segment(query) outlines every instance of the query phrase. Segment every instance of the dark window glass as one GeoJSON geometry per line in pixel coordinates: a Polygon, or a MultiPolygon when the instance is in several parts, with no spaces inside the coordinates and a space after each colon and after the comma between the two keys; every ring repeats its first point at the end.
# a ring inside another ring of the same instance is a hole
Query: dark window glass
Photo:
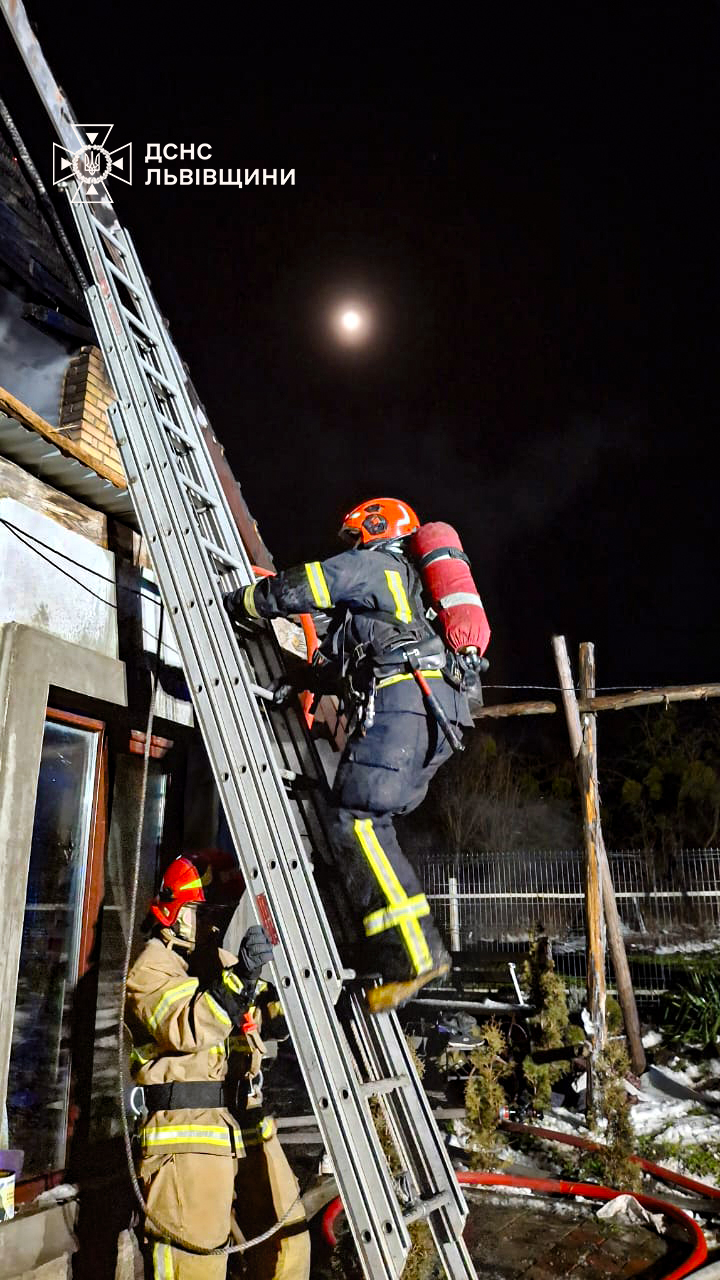
{"type": "Polygon", "coordinates": [[[45,727],[38,786],[21,950],[8,1089],[9,1146],[25,1150],[23,1177],[65,1166],[70,1076],[70,1020],[79,960],[89,842],[92,834],[93,805],[100,735],[94,731],[48,720],[45,727]]]}

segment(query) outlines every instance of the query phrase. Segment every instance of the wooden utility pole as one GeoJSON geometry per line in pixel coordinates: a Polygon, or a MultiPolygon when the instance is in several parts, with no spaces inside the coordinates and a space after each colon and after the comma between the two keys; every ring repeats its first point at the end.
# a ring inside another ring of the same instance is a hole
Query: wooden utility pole
{"type": "MultiPolygon", "coordinates": [[[[609,865],[602,832],[596,778],[595,774],[594,794],[596,811],[592,825],[592,837],[597,852],[602,890],[602,900],[607,930],[607,936],[618,989],[618,998],[623,1014],[633,1070],[640,1075],[646,1068],[645,1052],[642,1043],[639,1020],[609,865]]],[[[587,791],[582,779],[583,770],[583,729],[565,640],[563,636],[554,636],[552,642],[557,667],[573,757],[578,767],[584,802],[587,791]]],[[[588,843],[588,813],[584,806],[583,820],[586,831],[586,848],[588,843]]],[[[586,704],[592,700],[586,692],[582,701],[586,704]]],[[[591,684],[594,690],[594,671],[591,684]]],[[[594,757],[594,734],[592,737],[594,757]]]]}
{"type": "MultiPolygon", "coordinates": [[[[594,1068],[597,1054],[606,1047],[606,988],[605,971],[606,937],[602,884],[598,846],[598,832],[600,828],[596,743],[596,717],[586,712],[582,718],[582,742],[578,757],[579,779],[583,795],[583,822],[586,857],[587,985],[588,1009],[592,1022],[592,1067],[594,1068]]],[[[581,688],[584,698],[592,697],[595,687],[594,660],[594,646],[585,642],[580,649],[581,688]]]]}

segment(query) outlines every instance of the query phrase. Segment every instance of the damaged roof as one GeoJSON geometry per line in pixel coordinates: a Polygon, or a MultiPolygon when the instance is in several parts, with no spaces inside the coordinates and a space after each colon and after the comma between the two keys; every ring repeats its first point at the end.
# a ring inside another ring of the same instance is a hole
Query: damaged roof
{"type": "Polygon", "coordinates": [[[126,484],[104,474],[100,463],[83,460],[81,446],[67,440],[62,435],[7,392],[0,388],[0,454],[16,463],[35,476],[88,505],[128,524],[135,529],[139,528],[126,484]]]}

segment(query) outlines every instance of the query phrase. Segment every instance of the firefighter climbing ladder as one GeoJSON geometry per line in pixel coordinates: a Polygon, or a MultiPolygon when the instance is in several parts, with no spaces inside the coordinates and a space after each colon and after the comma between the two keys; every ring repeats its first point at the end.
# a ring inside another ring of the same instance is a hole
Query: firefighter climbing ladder
{"type": "MultiPolygon", "coordinates": [[[[241,649],[222,603],[223,593],[253,581],[253,572],[204,440],[201,416],[128,234],[121,228],[108,201],[90,205],[77,198],[70,205],[90,267],[89,310],[118,399],[110,413],[139,524],[149,548],[163,602],[176,637],[188,686],[246,881],[260,907],[266,903],[280,940],[273,950],[276,980],[308,1092],[329,1154],[365,1275],[371,1280],[393,1280],[402,1274],[410,1243],[408,1222],[425,1217],[450,1280],[474,1280],[475,1271],[461,1237],[467,1208],[394,1013],[369,1017],[362,997],[343,968],[314,878],[311,857],[322,838],[321,824],[308,817],[307,794],[319,767],[313,747],[282,717],[267,714],[262,681],[273,671],[273,640],[267,636],[241,649]],[[377,1096],[397,1153],[398,1175],[391,1175],[368,1105],[377,1096]]],[[[70,109],[55,84],[18,0],[0,0],[12,31],[65,146],[76,130],[70,109]]],[[[69,197],[79,195],[75,178],[66,187],[69,197]]]]}
{"type": "Polygon", "coordinates": [[[342,991],[344,975],[285,784],[303,783],[298,771],[286,769],[262,705],[263,687],[241,651],[222,603],[222,593],[254,579],[166,333],[128,236],[116,224],[110,232],[82,201],[72,206],[95,285],[88,290],[89,307],[118,400],[110,411],[137,514],[152,557],[161,594],[176,635],[184,669],[227,818],[249,887],[267,901],[280,941],[274,953],[277,984],[306,1083],[368,1277],[400,1277],[409,1245],[407,1218],[428,1215],[453,1277],[474,1274],[458,1240],[464,1221],[464,1202],[409,1058],[396,1017],[365,1018],[360,997],[354,997],[353,1029],[370,1080],[361,1083],[335,1007],[342,991]],[[366,1099],[382,1094],[408,1175],[417,1182],[411,1202],[403,1212],[378,1139],[366,1099]]]}

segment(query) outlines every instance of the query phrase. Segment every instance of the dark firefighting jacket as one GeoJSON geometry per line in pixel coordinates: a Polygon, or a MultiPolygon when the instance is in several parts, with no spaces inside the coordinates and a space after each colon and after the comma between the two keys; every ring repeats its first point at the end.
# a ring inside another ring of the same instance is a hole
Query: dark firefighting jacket
{"type": "Polygon", "coordinates": [[[345,552],[324,561],[309,562],[257,582],[237,593],[240,610],[248,616],[270,618],[305,612],[330,614],[330,623],[319,649],[320,670],[325,662],[333,675],[345,676],[348,671],[356,691],[363,695],[372,684],[374,692],[382,692],[385,709],[422,711],[422,695],[402,658],[403,647],[417,647],[420,667],[426,677],[454,685],[453,718],[466,725],[473,724],[465,696],[459,692],[459,680],[453,670],[452,657],[426,617],[420,575],[412,562],[398,549],[379,547],[345,552]]]}

